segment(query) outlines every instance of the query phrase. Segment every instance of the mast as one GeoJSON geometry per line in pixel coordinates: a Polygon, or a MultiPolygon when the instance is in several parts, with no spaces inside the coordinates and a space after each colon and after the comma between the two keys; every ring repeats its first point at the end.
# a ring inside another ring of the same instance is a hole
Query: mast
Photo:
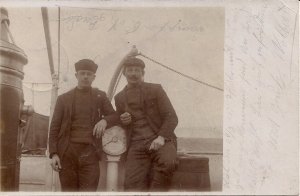
{"type": "MultiPolygon", "coordinates": [[[[49,25],[48,9],[47,7],[43,7],[41,8],[43,23],[44,29],[48,56],[50,71],[52,81],[51,100],[49,122],[49,127],[50,129],[50,124],[52,119],[55,105],[58,95],[59,73],[59,69],[57,74],[55,71],[54,66],[54,65],[52,49],[51,41],[51,37],[49,25]]],[[[51,182],[51,187],[49,187],[52,191],[56,191],[57,190],[59,186],[57,173],[55,172],[51,169],[51,173],[48,180],[51,182]]],[[[58,26],[59,24],[58,31],[59,29],[58,34],[60,34],[60,8],[59,7],[58,14],[59,20],[58,26]]],[[[60,68],[60,49],[58,49],[58,69],[60,68]]],[[[48,156],[48,151],[46,151],[46,156],[48,156]]],[[[48,132],[48,139],[49,137],[49,130],[48,132]]],[[[60,42],[60,35],[59,36],[59,42],[60,42]]],[[[60,47],[60,43],[58,45],[58,47],[60,47]]],[[[47,150],[48,148],[48,143],[47,145],[47,150]]]]}

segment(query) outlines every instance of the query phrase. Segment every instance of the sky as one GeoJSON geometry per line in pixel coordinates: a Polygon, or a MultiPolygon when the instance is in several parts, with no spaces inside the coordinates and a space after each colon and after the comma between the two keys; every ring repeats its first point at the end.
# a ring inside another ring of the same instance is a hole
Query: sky
{"type": "MultiPolygon", "coordinates": [[[[56,71],[60,73],[59,95],[76,86],[76,79],[74,75],[74,63],[83,58],[89,58],[95,61],[99,66],[93,86],[107,92],[109,83],[117,66],[124,56],[130,51],[134,44],[139,51],[149,57],[182,73],[223,89],[223,75],[224,21],[224,9],[219,7],[153,8],[137,7],[87,8],[61,7],[60,50],[60,68],[58,64],[58,9],[54,7],[48,9],[49,15],[53,56],[56,71]]],[[[183,77],[160,66],[140,56],[146,64],[145,75],[145,82],[160,83],[168,95],[179,117],[179,123],[175,132],[178,136],[187,137],[222,137],[223,109],[223,92],[201,84],[183,77]]],[[[25,75],[23,89],[26,104],[32,104],[36,112],[46,115],[50,114],[51,90],[51,79],[41,12],[41,8],[19,7],[9,7],[10,29],[17,45],[24,50],[28,57],[28,63],[24,68],[25,75]]],[[[117,89],[117,93],[127,84],[123,76],[117,89]]]]}

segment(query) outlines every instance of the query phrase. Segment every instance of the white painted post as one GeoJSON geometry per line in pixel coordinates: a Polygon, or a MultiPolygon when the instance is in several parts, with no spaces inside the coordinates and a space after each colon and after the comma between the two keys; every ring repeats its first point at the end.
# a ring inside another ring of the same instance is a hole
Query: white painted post
{"type": "Polygon", "coordinates": [[[106,187],[107,191],[117,191],[118,189],[118,165],[120,160],[120,156],[117,156],[107,155],[107,170],[106,187]]]}

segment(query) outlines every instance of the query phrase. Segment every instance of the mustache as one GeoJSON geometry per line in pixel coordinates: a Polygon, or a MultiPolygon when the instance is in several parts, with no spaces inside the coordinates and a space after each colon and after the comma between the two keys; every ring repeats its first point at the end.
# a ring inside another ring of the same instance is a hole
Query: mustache
{"type": "Polygon", "coordinates": [[[129,79],[138,79],[138,77],[136,76],[130,76],[129,79]]]}

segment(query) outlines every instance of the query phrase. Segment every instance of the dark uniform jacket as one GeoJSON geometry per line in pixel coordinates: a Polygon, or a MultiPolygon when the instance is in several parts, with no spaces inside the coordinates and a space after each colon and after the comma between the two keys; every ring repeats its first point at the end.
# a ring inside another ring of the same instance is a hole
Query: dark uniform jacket
{"type": "MultiPolygon", "coordinates": [[[[155,84],[142,82],[141,87],[143,102],[143,108],[146,114],[147,121],[156,134],[164,137],[165,139],[176,140],[176,136],[174,131],[178,123],[178,119],[175,111],[167,95],[160,84],[155,84]]],[[[115,102],[116,108],[118,115],[129,111],[126,111],[127,105],[126,100],[126,86],[123,90],[118,93],[115,97],[115,102]]],[[[129,126],[124,128],[127,130],[127,144],[129,144],[131,133],[132,131],[129,126]]]]}
{"type": "MultiPolygon", "coordinates": [[[[57,153],[61,160],[67,148],[69,143],[71,128],[71,120],[74,100],[75,94],[75,88],[69,91],[59,96],[58,96],[55,107],[50,127],[49,142],[49,147],[50,159],[54,153],[57,153]]],[[[92,87],[92,103],[93,107],[92,114],[92,118],[93,126],[103,118],[107,121],[107,128],[112,126],[119,122],[119,117],[116,113],[107,97],[105,92],[92,87]]],[[[102,151],[102,140],[94,138],[94,144],[98,151],[99,158],[101,157],[102,151]]]]}

